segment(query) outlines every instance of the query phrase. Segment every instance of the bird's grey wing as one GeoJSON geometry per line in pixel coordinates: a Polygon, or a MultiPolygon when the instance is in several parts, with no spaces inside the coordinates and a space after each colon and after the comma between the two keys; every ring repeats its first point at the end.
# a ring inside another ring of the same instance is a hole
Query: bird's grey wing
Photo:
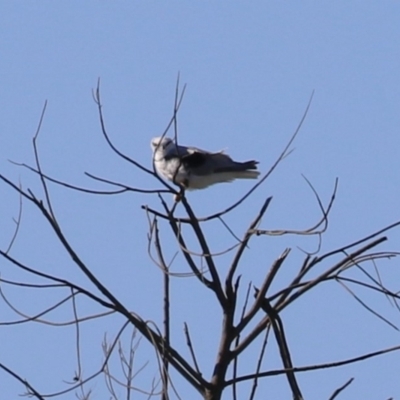
{"type": "Polygon", "coordinates": [[[170,147],[167,154],[165,154],[165,159],[167,160],[175,158],[181,158],[191,154],[190,152],[191,148],[184,146],[179,145],[175,145],[170,147]]]}
{"type": "Polygon", "coordinates": [[[221,152],[215,153],[211,153],[200,151],[194,151],[194,152],[183,157],[182,156],[182,161],[185,167],[192,170],[195,175],[207,175],[215,173],[231,172],[244,171],[253,169],[257,169],[257,161],[250,161],[242,163],[233,161],[229,156],[221,152]]]}

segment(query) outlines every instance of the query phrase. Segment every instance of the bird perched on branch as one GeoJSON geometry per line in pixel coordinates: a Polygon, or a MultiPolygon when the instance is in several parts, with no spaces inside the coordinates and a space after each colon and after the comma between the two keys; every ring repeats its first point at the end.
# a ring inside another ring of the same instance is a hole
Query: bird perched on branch
{"type": "Polygon", "coordinates": [[[182,190],[189,189],[202,189],[214,184],[224,182],[230,182],[236,179],[256,179],[259,175],[259,171],[256,171],[258,162],[253,160],[245,162],[238,162],[234,161],[222,151],[213,153],[193,147],[189,147],[178,145],[170,138],[166,137],[156,137],[151,140],[151,146],[153,153],[154,166],[159,175],[168,180],[180,186],[182,190]]]}

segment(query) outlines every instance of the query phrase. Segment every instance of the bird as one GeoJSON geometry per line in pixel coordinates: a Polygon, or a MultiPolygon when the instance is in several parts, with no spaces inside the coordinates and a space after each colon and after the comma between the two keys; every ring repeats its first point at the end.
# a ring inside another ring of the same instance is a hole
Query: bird
{"type": "Polygon", "coordinates": [[[260,173],[257,169],[258,162],[254,160],[243,162],[236,162],[228,155],[221,151],[213,153],[194,147],[188,147],[176,144],[170,137],[156,137],[151,140],[151,146],[153,153],[153,160],[155,169],[159,175],[179,186],[183,190],[203,189],[215,184],[225,182],[230,182],[236,179],[257,179],[260,173]]]}

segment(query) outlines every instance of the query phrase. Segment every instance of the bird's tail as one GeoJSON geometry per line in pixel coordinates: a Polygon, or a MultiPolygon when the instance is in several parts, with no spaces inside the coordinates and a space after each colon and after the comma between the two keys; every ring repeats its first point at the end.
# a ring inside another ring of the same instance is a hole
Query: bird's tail
{"type": "Polygon", "coordinates": [[[255,179],[259,176],[260,172],[256,171],[258,162],[254,160],[244,162],[235,162],[228,167],[219,169],[215,172],[223,173],[226,172],[230,173],[234,173],[235,178],[250,179],[255,179]]]}
{"type": "Polygon", "coordinates": [[[256,170],[257,168],[257,164],[260,162],[253,160],[245,162],[241,163],[239,162],[235,163],[240,165],[239,166],[245,170],[256,170]]]}
{"type": "Polygon", "coordinates": [[[257,179],[261,172],[257,171],[257,166],[258,162],[254,160],[253,160],[242,163],[240,163],[245,170],[241,172],[239,172],[240,174],[240,178],[247,179],[257,179]]]}

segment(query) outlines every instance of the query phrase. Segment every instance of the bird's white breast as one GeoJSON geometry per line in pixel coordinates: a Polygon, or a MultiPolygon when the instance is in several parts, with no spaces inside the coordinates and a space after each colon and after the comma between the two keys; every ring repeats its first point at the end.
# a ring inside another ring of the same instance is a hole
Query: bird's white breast
{"type": "Polygon", "coordinates": [[[178,183],[182,183],[188,179],[188,175],[182,167],[181,162],[178,158],[174,158],[166,160],[164,157],[160,159],[155,159],[154,161],[156,170],[160,175],[173,182],[178,183]]]}

